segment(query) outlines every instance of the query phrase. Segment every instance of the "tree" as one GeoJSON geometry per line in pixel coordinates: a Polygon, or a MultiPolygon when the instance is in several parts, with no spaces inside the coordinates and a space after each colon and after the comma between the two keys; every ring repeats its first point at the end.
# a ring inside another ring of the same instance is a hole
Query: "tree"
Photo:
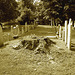
{"type": "Polygon", "coordinates": [[[17,18],[18,14],[18,11],[16,10],[17,4],[15,1],[16,0],[0,0],[0,21],[3,22],[12,20],[16,18],[17,18]]]}

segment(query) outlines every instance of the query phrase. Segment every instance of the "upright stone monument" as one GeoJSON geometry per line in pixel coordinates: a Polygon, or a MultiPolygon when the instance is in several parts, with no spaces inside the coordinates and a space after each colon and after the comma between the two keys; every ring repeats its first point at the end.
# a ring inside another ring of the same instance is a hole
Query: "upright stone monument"
{"type": "Polygon", "coordinates": [[[59,33],[59,39],[63,38],[62,37],[62,28],[60,24],[59,33]]]}
{"type": "Polygon", "coordinates": [[[69,50],[71,49],[71,38],[72,26],[72,21],[73,20],[69,19],[68,30],[68,41],[67,45],[69,50]]]}
{"type": "Polygon", "coordinates": [[[65,24],[65,44],[67,44],[68,32],[68,24],[67,26],[68,23],[66,19],[65,24]]]}
{"type": "Polygon", "coordinates": [[[2,46],[4,42],[3,41],[3,34],[1,24],[0,27],[0,46],[2,46]]]}
{"type": "Polygon", "coordinates": [[[22,34],[24,34],[24,27],[22,27],[22,34]]]}
{"type": "Polygon", "coordinates": [[[65,29],[63,27],[62,36],[62,40],[65,41],[65,29]]]}
{"type": "Polygon", "coordinates": [[[27,32],[28,31],[27,22],[25,24],[25,32],[27,32]]]}

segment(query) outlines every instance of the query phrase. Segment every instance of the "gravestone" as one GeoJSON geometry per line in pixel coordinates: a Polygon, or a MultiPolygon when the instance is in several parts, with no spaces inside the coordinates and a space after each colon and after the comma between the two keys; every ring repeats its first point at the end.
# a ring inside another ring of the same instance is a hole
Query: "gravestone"
{"type": "Polygon", "coordinates": [[[62,40],[65,41],[65,28],[63,28],[62,35],[62,40]]]}
{"type": "Polygon", "coordinates": [[[67,20],[65,22],[65,44],[67,44],[68,33],[68,29],[67,20]]]}
{"type": "Polygon", "coordinates": [[[25,24],[25,32],[29,31],[28,30],[27,21],[25,24]]]}
{"type": "Polygon", "coordinates": [[[2,46],[4,42],[3,39],[3,34],[1,24],[0,27],[0,46],[2,46]]]}
{"type": "Polygon", "coordinates": [[[71,49],[71,37],[72,27],[72,23],[71,19],[69,19],[68,30],[68,41],[67,45],[69,50],[71,49]]]}
{"type": "Polygon", "coordinates": [[[22,34],[24,34],[24,27],[22,27],[22,34]]]}
{"type": "Polygon", "coordinates": [[[16,25],[17,34],[19,37],[20,33],[20,30],[18,25],[16,25]]]}
{"type": "Polygon", "coordinates": [[[62,29],[60,25],[59,32],[59,39],[63,38],[62,37],[62,29]]]}

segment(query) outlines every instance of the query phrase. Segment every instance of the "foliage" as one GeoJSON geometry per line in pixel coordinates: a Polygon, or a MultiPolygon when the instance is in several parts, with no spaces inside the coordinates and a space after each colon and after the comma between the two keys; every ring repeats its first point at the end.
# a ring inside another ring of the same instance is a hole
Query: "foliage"
{"type": "Polygon", "coordinates": [[[18,15],[18,11],[16,11],[17,3],[16,4],[15,0],[0,0],[0,21],[2,22],[9,21],[15,19],[18,15]]]}

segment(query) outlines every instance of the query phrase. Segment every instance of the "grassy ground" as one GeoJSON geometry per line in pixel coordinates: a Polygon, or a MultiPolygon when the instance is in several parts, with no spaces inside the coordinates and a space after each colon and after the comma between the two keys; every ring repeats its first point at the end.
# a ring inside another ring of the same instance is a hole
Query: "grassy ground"
{"type": "MultiPolygon", "coordinates": [[[[23,38],[24,37],[20,38],[19,39],[10,41],[9,44],[1,48],[0,49],[0,75],[75,75],[75,51],[68,50],[65,45],[63,41],[58,39],[50,39],[55,42],[56,42],[56,45],[51,45],[50,48],[50,54],[46,54],[42,53],[35,54],[34,50],[30,50],[23,48],[22,48],[18,50],[16,50],[12,49],[12,45],[17,43],[19,40],[23,38]]],[[[50,28],[47,28],[39,27],[34,30],[32,30],[24,34],[26,37],[26,35],[35,34],[38,36],[51,36],[49,35],[54,36],[55,34],[55,33],[54,29],[50,28]]],[[[75,33],[73,33],[72,34],[72,38],[75,39],[74,36],[75,38],[75,33]]],[[[75,30],[73,31],[74,32],[75,30]]],[[[74,41],[73,42],[74,44],[74,41]]]]}

